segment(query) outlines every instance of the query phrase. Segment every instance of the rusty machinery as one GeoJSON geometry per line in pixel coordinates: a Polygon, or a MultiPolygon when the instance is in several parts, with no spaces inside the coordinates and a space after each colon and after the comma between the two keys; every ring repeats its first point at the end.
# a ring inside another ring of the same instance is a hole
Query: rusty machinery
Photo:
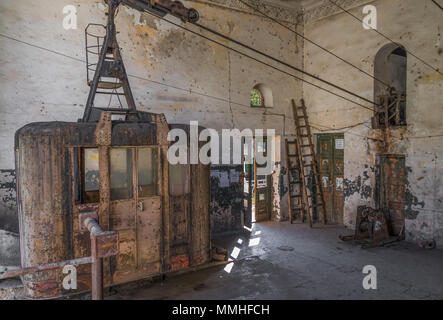
{"type": "Polygon", "coordinates": [[[180,2],[167,0],[106,0],[108,7],[108,23],[105,34],[97,43],[97,63],[86,65],[94,71],[94,77],[87,82],[91,87],[83,117],[79,122],[51,122],[29,123],[15,133],[15,146],[17,181],[17,204],[20,228],[21,269],[0,273],[0,279],[22,276],[26,296],[33,299],[44,299],[91,291],[93,299],[102,299],[103,288],[207,265],[211,260],[211,250],[209,212],[209,165],[170,165],[167,160],[168,141],[167,136],[170,128],[178,127],[189,131],[189,125],[168,125],[164,115],[137,111],[117,42],[114,21],[116,10],[121,3],[141,11],[148,11],[161,17],[171,14],[185,21],[194,22],[198,21],[198,12],[184,7],[180,2]],[[124,90],[117,95],[126,97],[127,108],[99,108],[93,105],[96,93],[116,94],[118,89],[124,90]],[[72,292],[63,288],[61,268],[66,265],[76,265],[78,288],[72,292]],[[111,117],[115,114],[122,116],[118,120],[111,117]]]}
{"type": "Polygon", "coordinates": [[[354,235],[338,236],[343,241],[359,241],[364,242],[361,247],[364,249],[378,246],[382,246],[391,243],[402,240],[402,236],[397,236],[391,237],[390,227],[384,210],[376,210],[366,206],[359,206],[357,209],[357,215],[354,235]]]}
{"type": "Polygon", "coordinates": [[[16,270],[11,270],[0,274],[0,280],[8,278],[16,277],[58,269],[67,265],[77,266],[87,264],[91,264],[91,276],[92,300],[103,300],[103,259],[109,257],[117,255],[119,251],[118,233],[114,231],[105,231],[99,226],[97,212],[86,212],[79,215],[79,227],[82,232],[89,233],[91,242],[90,246],[91,250],[91,256],[58,262],[39,265],[32,267],[28,267],[16,270]]]}

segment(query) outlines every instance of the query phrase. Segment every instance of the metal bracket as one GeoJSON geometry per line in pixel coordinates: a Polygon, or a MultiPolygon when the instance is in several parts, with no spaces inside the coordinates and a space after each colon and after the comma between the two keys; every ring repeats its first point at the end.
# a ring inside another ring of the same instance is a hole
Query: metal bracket
{"type": "Polygon", "coordinates": [[[99,123],[97,125],[95,132],[95,141],[98,146],[109,146],[111,145],[112,133],[112,119],[111,121],[112,113],[110,112],[102,112],[101,115],[99,123]]]}
{"type": "Polygon", "coordinates": [[[98,235],[93,235],[90,241],[95,241],[95,245],[97,256],[96,258],[105,258],[117,255],[119,252],[119,240],[118,233],[114,231],[108,231],[102,233],[98,235]]]}
{"type": "Polygon", "coordinates": [[[91,218],[97,220],[98,222],[98,216],[97,212],[93,211],[95,212],[84,212],[79,214],[79,228],[82,233],[85,232],[89,231],[88,230],[86,227],[85,223],[84,223],[87,218],[91,218]]]}

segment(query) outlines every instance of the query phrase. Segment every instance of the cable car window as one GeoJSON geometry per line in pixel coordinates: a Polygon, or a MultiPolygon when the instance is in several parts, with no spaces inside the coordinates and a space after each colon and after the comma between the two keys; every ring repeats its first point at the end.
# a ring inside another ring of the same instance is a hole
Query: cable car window
{"type": "Polygon", "coordinates": [[[82,179],[83,187],[83,203],[90,203],[99,202],[99,153],[97,148],[84,148],[83,151],[83,175],[82,179]]]}
{"type": "Polygon", "coordinates": [[[132,148],[112,148],[110,151],[110,178],[111,200],[129,199],[133,197],[133,191],[132,174],[133,170],[132,163],[132,148]]]}
{"type": "Polygon", "coordinates": [[[137,161],[138,193],[138,197],[145,197],[152,196],[157,194],[157,179],[156,175],[158,170],[157,169],[157,149],[149,148],[138,148],[137,161]]]}

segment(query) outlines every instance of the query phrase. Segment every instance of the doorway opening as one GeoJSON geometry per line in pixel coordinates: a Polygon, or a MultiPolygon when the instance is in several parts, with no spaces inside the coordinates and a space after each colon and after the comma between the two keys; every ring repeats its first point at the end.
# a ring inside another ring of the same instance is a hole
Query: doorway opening
{"type": "Polygon", "coordinates": [[[257,168],[262,167],[255,160],[255,152],[259,152],[266,156],[267,150],[267,141],[257,141],[254,137],[251,143],[245,142],[243,152],[243,190],[244,212],[244,225],[251,229],[252,223],[270,220],[271,216],[271,175],[257,175],[257,168]],[[250,158],[249,155],[253,155],[250,158]]]}

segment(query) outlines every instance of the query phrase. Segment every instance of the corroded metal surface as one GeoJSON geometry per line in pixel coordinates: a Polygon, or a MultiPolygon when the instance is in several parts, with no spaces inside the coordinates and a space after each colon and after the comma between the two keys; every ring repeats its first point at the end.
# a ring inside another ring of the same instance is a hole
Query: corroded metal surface
{"type": "MultiPolygon", "coordinates": [[[[209,167],[204,165],[190,165],[191,191],[189,198],[190,213],[184,219],[175,219],[175,211],[170,209],[169,183],[167,153],[169,144],[166,138],[169,128],[164,116],[149,114],[146,121],[132,122],[110,121],[105,114],[99,123],[76,123],[54,122],[29,124],[17,131],[16,138],[20,228],[22,267],[27,267],[93,256],[89,234],[80,229],[81,213],[97,211],[101,229],[118,232],[119,255],[108,257],[115,252],[115,247],[96,253],[103,258],[103,283],[104,287],[140,279],[202,264],[210,261],[209,208],[209,167]],[[131,149],[133,166],[132,173],[133,197],[125,200],[110,200],[110,150],[116,147],[131,149]],[[83,148],[98,148],[99,194],[96,202],[86,203],[76,190],[83,184],[77,177],[84,168],[80,162],[83,148]],[[145,197],[138,197],[136,155],[140,148],[151,148],[158,159],[157,195],[145,197]],[[182,229],[183,222],[188,226],[188,241],[182,252],[175,252],[171,246],[175,233],[182,229]]],[[[77,292],[91,290],[91,271],[96,272],[89,264],[77,265],[77,291],[67,291],[61,286],[64,275],[60,268],[24,276],[26,295],[32,298],[52,298],[77,292]]],[[[111,236],[96,243],[96,248],[105,246],[116,239],[111,236]]]]}

